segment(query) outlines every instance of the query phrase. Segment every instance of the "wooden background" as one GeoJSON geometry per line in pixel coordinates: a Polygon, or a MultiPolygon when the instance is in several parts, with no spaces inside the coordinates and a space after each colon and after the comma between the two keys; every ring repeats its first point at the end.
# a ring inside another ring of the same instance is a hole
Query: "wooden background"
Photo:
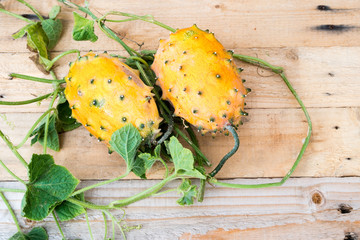
{"type": "MultiPolygon", "coordinates": [[[[143,224],[142,229],[130,231],[127,235],[129,239],[344,239],[356,239],[360,234],[360,77],[360,0],[311,1],[259,0],[250,1],[220,0],[194,1],[142,1],[90,0],[90,8],[100,15],[112,10],[141,14],[152,14],[156,19],[173,27],[181,28],[191,26],[194,22],[202,29],[210,29],[226,48],[242,54],[256,56],[276,65],[285,67],[287,76],[307,106],[313,122],[313,136],[305,155],[291,179],[282,187],[263,189],[235,190],[208,186],[205,201],[190,207],[178,207],[175,202],[177,194],[173,193],[140,202],[126,208],[128,225],[143,224]],[[345,204],[345,214],[341,204],[345,204]]],[[[307,126],[303,115],[296,102],[280,78],[270,72],[238,62],[238,66],[245,68],[242,77],[247,79],[246,86],[253,90],[247,99],[247,110],[249,114],[239,131],[241,146],[237,154],[230,159],[218,176],[233,182],[268,182],[285,175],[293,163],[306,135],[307,126]]],[[[14,40],[10,36],[25,24],[19,20],[0,14],[0,99],[6,101],[24,100],[50,92],[52,86],[15,79],[7,77],[12,72],[42,77],[48,77],[38,70],[29,58],[31,54],[26,48],[26,38],[14,40]]],[[[85,129],[81,128],[61,135],[61,152],[53,153],[57,163],[65,166],[77,177],[84,180],[81,185],[88,185],[98,180],[112,178],[124,172],[125,165],[118,155],[107,155],[107,147],[90,137],[85,129]]],[[[45,100],[40,106],[36,104],[14,107],[0,106],[0,127],[15,143],[19,142],[36,119],[48,106],[45,100]]],[[[120,46],[97,29],[99,39],[96,43],[72,41],[71,35],[73,18],[71,10],[63,5],[60,17],[63,21],[64,32],[59,43],[52,53],[53,57],[65,50],[73,49],[103,51],[126,55],[120,46]]],[[[168,31],[144,22],[132,22],[120,24],[111,24],[112,29],[121,35],[134,49],[157,49],[159,38],[167,38],[168,31]]],[[[130,179],[91,191],[87,195],[93,202],[102,203],[134,194],[157,180],[141,181],[131,175],[130,179]]],[[[210,136],[200,137],[201,148],[214,164],[233,146],[232,138],[219,135],[214,140],[210,136]]],[[[70,223],[62,223],[67,237],[89,239],[84,218],[80,217],[70,223]]],[[[0,159],[19,176],[25,178],[27,173],[1,141],[0,146],[0,159]]],[[[0,202],[0,239],[8,239],[16,230],[4,205],[0,202]]],[[[0,0],[6,9],[19,14],[31,12],[15,0],[0,0]]],[[[101,213],[91,212],[91,220],[96,233],[96,239],[102,239],[103,229],[101,213]]],[[[44,16],[57,1],[39,1],[30,1],[44,16]]],[[[59,78],[65,76],[68,69],[67,62],[73,60],[74,56],[69,56],[61,60],[55,70],[59,78]]],[[[18,186],[4,170],[0,169],[0,186],[18,186]]],[[[54,239],[61,239],[50,217],[40,224],[45,226],[54,239]]],[[[20,150],[28,161],[32,153],[41,151],[39,144],[32,147],[28,144],[20,150]]],[[[19,214],[21,194],[6,194],[19,214]]],[[[163,169],[159,166],[150,172],[149,178],[156,179],[162,177],[163,169]]],[[[22,222],[25,229],[34,223],[22,222]]]]}

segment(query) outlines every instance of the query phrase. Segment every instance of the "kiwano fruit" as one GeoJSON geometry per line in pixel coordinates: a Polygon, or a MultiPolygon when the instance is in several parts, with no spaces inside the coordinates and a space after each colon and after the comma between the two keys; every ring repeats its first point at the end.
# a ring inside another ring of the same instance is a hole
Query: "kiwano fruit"
{"type": "Polygon", "coordinates": [[[210,131],[214,133],[218,130],[222,131],[226,125],[238,125],[241,121],[241,116],[247,114],[244,110],[244,98],[249,90],[244,87],[240,75],[240,70],[238,70],[232,59],[232,54],[224,49],[223,45],[215,38],[213,34],[199,29],[195,24],[192,27],[178,30],[170,35],[169,39],[165,40],[160,40],[160,45],[155,55],[155,59],[152,67],[158,79],[157,83],[161,88],[163,92],[162,98],[171,102],[175,109],[175,115],[182,117],[190,123],[198,128],[203,134],[210,131]]]}
{"type": "Polygon", "coordinates": [[[161,121],[156,104],[152,96],[151,87],[145,85],[141,80],[137,72],[122,62],[118,59],[107,54],[95,54],[90,52],[69,65],[71,66],[68,74],[65,78],[66,82],[65,95],[72,110],[72,116],[85,126],[86,129],[100,141],[104,140],[109,143],[112,133],[128,123],[132,123],[139,131],[142,137],[149,137],[154,138],[159,135],[160,130],[158,128],[161,121]]]}

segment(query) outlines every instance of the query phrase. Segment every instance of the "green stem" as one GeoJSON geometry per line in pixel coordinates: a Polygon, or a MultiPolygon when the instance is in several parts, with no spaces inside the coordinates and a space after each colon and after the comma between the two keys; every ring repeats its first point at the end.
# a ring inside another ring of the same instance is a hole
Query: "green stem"
{"type": "Polygon", "coordinates": [[[105,205],[97,205],[89,202],[85,202],[72,197],[71,197],[65,200],[67,200],[68,201],[79,206],[81,206],[85,208],[101,210],[111,209],[113,208],[105,205]]]}
{"type": "MultiPolygon", "coordinates": [[[[49,113],[46,117],[46,120],[44,134],[43,149],[43,153],[46,154],[47,150],[47,145],[48,133],[50,117],[50,115],[49,113]]],[[[55,91],[53,93],[53,97],[49,105],[48,109],[52,109],[54,104],[55,100],[57,97],[59,90],[59,85],[57,85],[55,91]]],[[[56,78],[55,73],[52,71],[50,71],[51,75],[55,78],[56,78]]]]}
{"type": "Polygon", "coordinates": [[[58,228],[63,240],[66,240],[66,238],[59,223],[59,222],[55,213],[55,211],[52,211],[52,214],[56,224],[58,228]]]}
{"type": "Polygon", "coordinates": [[[121,207],[126,206],[130,204],[146,198],[151,196],[156,193],[161,189],[169,182],[177,178],[177,174],[173,174],[164,179],[160,182],[144,191],[133,196],[125,199],[115,201],[109,204],[109,206],[114,207],[121,207]]]}
{"type": "Polygon", "coordinates": [[[112,221],[112,234],[113,238],[111,239],[115,240],[115,223],[112,219],[111,223],[112,221]]]}
{"type": "Polygon", "coordinates": [[[57,111],[56,110],[55,108],[50,108],[52,109],[49,109],[40,116],[30,129],[22,141],[16,146],[15,145],[16,149],[17,149],[21,148],[25,143],[28,139],[32,133],[41,121],[49,114],[53,111],[57,111]]]}
{"type": "MultiPolygon", "coordinates": [[[[104,212],[111,218],[113,223],[115,222],[115,223],[119,228],[122,234],[124,240],[126,240],[126,238],[123,228],[120,223],[110,212],[105,210],[104,212]]],[[[113,234],[115,231],[114,226],[113,228],[113,234]]]]}
{"type": "Polygon", "coordinates": [[[28,23],[33,24],[31,23],[35,23],[35,22],[28,19],[22,16],[8,11],[4,9],[0,8],[0,12],[2,12],[6,14],[22,20],[27,22],[28,23]]]}
{"type": "Polygon", "coordinates": [[[150,69],[150,67],[146,61],[140,57],[134,56],[129,56],[131,57],[127,57],[134,60],[136,60],[142,63],[149,69],[150,69]]]}
{"type": "Polygon", "coordinates": [[[0,192],[0,196],[3,201],[8,209],[11,215],[18,230],[18,232],[22,232],[21,229],[21,228],[14,212],[11,207],[9,203],[2,192],[0,192]]]}
{"type": "Polygon", "coordinates": [[[0,136],[5,142],[10,149],[14,154],[20,161],[25,167],[27,170],[28,168],[28,164],[24,159],[19,153],[16,148],[13,144],[8,138],[8,137],[4,135],[2,131],[0,129],[0,136]]]}
{"type": "Polygon", "coordinates": [[[205,193],[205,190],[206,180],[202,179],[200,179],[200,185],[198,194],[197,199],[198,202],[203,202],[204,197],[205,193]]]}
{"type": "Polygon", "coordinates": [[[13,177],[23,184],[26,185],[25,181],[24,181],[16,175],[4,164],[2,160],[0,160],[0,165],[13,177]]]}
{"type": "Polygon", "coordinates": [[[24,189],[16,189],[4,188],[0,188],[0,192],[15,192],[24,193],[27,191],[24,189]]]}
{"type": "Polygon", "coordinates": [[[242,61],[255,65],[260,65],[261,67],[265,67],[269,68],[275,73],[279,74],[283,72],[283,67],[275,66],[272,65],[264,60],[255,57],[243,55],[237,54],[233,54],[233,58],[234,57],[242,61]]]}
{"type": "Polygon", "coordinates": [[[221,169],[225,163],[229,158],[235,154],[238,149],[240,144],[238,135],[236,131],[233,126],[229,125],[228,125],[224,127],[227,130],[231,133],[235,141],[235,143],[233,149],[224,156],[216,167],[209,175],[210,177],[214,177],[221,169]]]}
{"type": "MultiPolygon", "coordinates": [[[[154,19],[153,16],[150,15],[140,16],[133,14],[121,12],[116,11],[112,11],[107,13],[99,19],[108,21],[104,18],[109,15],[115,15],[127,17],[131,18],[129,20],[129,21],[134,20],[139,20],[151,23],[159,26],[163,28],[172,32],[176,32],[176,29],[173,28],[154,19]]],[[[122,21],[121,19],[120,21],[122,21]]]]}
{"type": "Polygon", "coordinates": [[[54,79],[56,80],[40,78],[26,75],[19,74],[15,73],[11,73],[9,76],[11,77],[18,78],[22,79],[27,80],[38,82],[54,84],[52,83],[65,83],[65,81],[64,80],[54,79]]]}
{"type": "Polygon", "coordinates": [[[102,211],[102,213],[104,221],[104,232],[105,232],[104,236],[104,240],[107,240],[108,227],[107,223],[107,219],[104,211],[102,211]]]}
{"type": "Polygon", "coordinates": [[[119,180],[125,177],[130,173],[128,172],[124,174],[115,178],[95,184],[89,186],[78,190],[74,192],[73,193],[71,196],[74,196],[89,190],[91,189],[105,185],[119,180]]]}
{"type": "Polygon", "coordinates": [[[46,70],[49,71],[52,67],[56,61],[57,61],[63,57],[69,54],[76,53],[77,53],[79,57],[80,53],[80,51],[75,49],[71,50],[69,50],[62,53],[58,55],[50,61],[51,62],[47,65],[46,70]]]}
{"type": "Polygon", "coordinates": [[[71,5],[76,7],[79,10],[85,13],[90,16],[95,20],[98,18],[86,7],[83,7],[72,2],[70,2],[66,0],[57,0],[60,2],[65,3],[63,4],[70,6],[71,8],[71,5]]]}
{"type": "Polygon", "coordinates": [[[42,100],[47,98],[53,94],[54,93],[50,93],[33,99],[22,101],[10,102],[4,101],[0,101],[0,105],[23,105],[30,104],[36,102],[38,102],[42,100]]]}
{"type": "Polygon", "coordinates": [[[88,228],[90,235],[91,240],[95,240],[94,239],[91,228],[89,220],[87,211],[85,209],[85,216],[88,228]]]}
{"type": "Polygon", "coordinates": [[[23,0],[16,0],[19,2],[25,5],[30,9],[36,14],[40,21],[44,21],[44,19],[40,13],[31,5],[25,1],[23,0]]]}
{"type": "Polygon", "coordinates": [[[171,192],[177,191],[177,188],[173,188],[175,189],[170,189],[159,192],[152,195],[153,196],[157,196],[171,192]]]}

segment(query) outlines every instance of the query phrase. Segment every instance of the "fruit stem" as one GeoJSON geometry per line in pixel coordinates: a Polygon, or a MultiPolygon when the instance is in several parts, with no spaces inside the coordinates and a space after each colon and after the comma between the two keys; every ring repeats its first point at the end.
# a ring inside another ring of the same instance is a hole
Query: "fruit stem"
{"type": "Polygon", "coordinates": [[[168,122],[168,126],[167,130],[161,138],[156,142],[155,140],[156,144],[162,144],[171,134],[173,130],[174,124],[173,118],[171,117],[170,117],[168,122]]]}
{"type": "Polygon", "coordinates": [[[2,131],[0,129],[0,136],[5,142],[10,149],[14,154],[20,161],[23,164],[26,169],[28,169],[28,164],[24,159],[19,153],[16,148],[13,144],[8,138],[8,137],[4,135],[2,131]]]}
{"type": "Polygon", "coordinates": [[[0,165],[13,177],[23,184],[26,185],[25,181],[24,181],[16,175],[4,164],[2,160],[0,160],[0,165]]]}
{"type": "Polygon", "coordinates": [[[11,207],[9,203],[2,192],[0,190],[0,196],[3,201],[8,209],[10,213],[17,228],[18,232],[21,232],[21,228],[14,212],[11,207]]]}
{"type": "Polygon", "coordinates": [[[255,65],[259,65],[264,68],[269,68],[275,73],[279,74],[283,72],[283,67],[275,66],[274,66],[264,60],[255,57],[243,55],[237,54],[233,54],[233,58],[234,57],[242,61],[255,65]]]}
{"type": "Polygon", "coordinates": [[[232,125],[229,124],[225,126],[225,129],[229,131],[232,135],[235,141],[235,143],[233,149],[224,156],[216,167],[209,175],[210,177],[214,177],[221,169],[225,163],[231,156],[235,154],[239,147],[240,143],[238,135],[235,129],[232,125]]]}
{"type": "Polygon", "coordinates": [[[283,67],[274,66],[261,59],[256,58],[254,57],[236,54],[233,54],[234,57],[242,61],[250,63],[255,65],[259,65],[262,67],[267,67],[271,69],[275,73],[279,74],[299,104],[306,118],[308,124],[308,128],[307,135],[305,139],[301,149],[292,167],[284,177],[278,182],[269,183],[265,184],[236,184],[220,182],[214,178],[209,178],[209,183],[221,186],[236,188],[259,188],[277,186],[281,186],[292,174],[295,170],[299,163],[310,141],[312,130],[312,122],[308,112],[305,106],[297,93],[290,83],[287,78],[283,72],[283,67]]]}
{"type": "Polygon", "coordinates": [[[52,83],[65,83],[65,81],[64,80],[54,79],[56,80],[40,78],[26,75],[19,74],[15,73],[11,73],[9,76],[11,77],[18,78],[22,79],[27,80],[38,82],[54,84],[52,83]]]}
{"type": "Polygon", "coordinates": [[[0,105],[24,105],[29,104],[40,101],[47,98],[53,94],[54,93],[51,93],[44,95],[36,98],[22,101],[9,102],[7,101],[0,101],[0,105]]]}

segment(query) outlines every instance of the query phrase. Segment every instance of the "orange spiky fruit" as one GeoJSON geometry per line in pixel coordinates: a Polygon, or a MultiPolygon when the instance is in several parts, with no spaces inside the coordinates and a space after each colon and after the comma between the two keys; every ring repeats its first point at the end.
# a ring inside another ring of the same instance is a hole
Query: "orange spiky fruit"
{"type": "Polygon", "coordinates": [[[213,34],[199,29],[195,24],[192,27],[178,30],[174,33],[171,33],[169,39],[165,40],[160,40],[160,45],[155,55],[155,59],[152,67],[158,78],[158,84],[161,88],[163,92],[162,98],[171,102],[175,109],[175,115],[180,116],[195,126],[204,133],[210,131],[215,132],[222,129],[228,124],[232,124],[236,125],[241,122],[241,116],[247,114],[244,110],[244,98],[249,90],[244,87],[241,79],[240,72],[232,60],[232,54],[225,50],[222,44],[215,38],[213,34]]]}
{"type": "Polygon", "coordinates": [[[66,82],[65,95],[72,110],[72,116],[78,121],[83,124],[89,132],[101,141],[102,140],[109,142],[114,131],[119,129],[128,123],[132,123],[139,131],[142,137],[151,137],[155,138],[161,132],[158,128],[161,121],[150,87],[145,85],[141,80],[138,73],[122,62],[118,59],[107,54],[95,54],[90,52],[72,63],[68,74],[65,78],[66,82]]]}

